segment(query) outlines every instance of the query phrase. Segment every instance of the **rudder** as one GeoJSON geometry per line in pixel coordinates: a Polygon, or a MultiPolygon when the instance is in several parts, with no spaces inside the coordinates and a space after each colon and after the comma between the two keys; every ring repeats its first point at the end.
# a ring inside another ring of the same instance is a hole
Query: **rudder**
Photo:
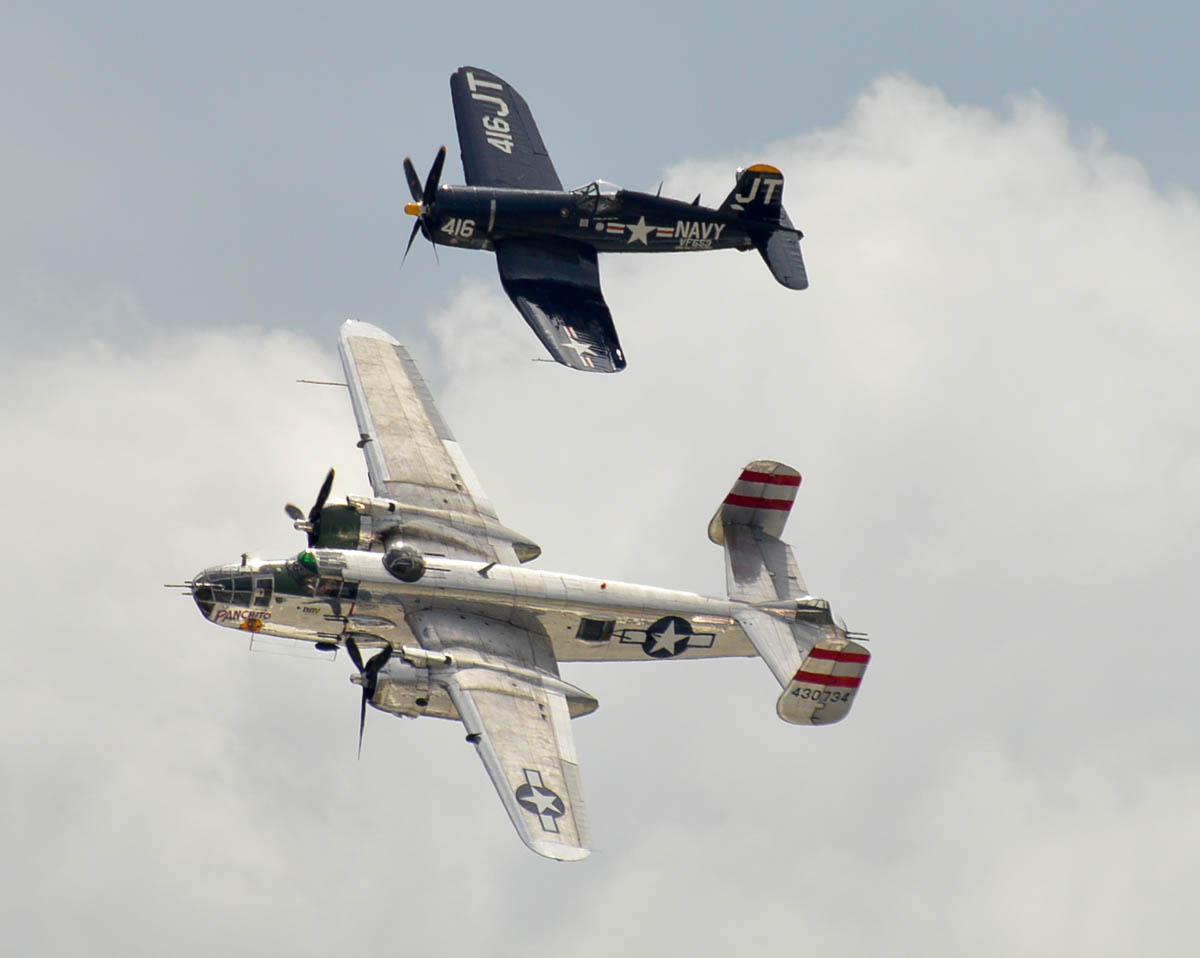
{"type": "Polygon", "coordinates": [[[870,658],[870,652],[862,645],[842,637],[826,637],[814,645],[805,658],[790,683],[786,686],[777,703],[777,714],[790,724],[813,725],[833,724],[844,718],[849,712],[870,658]]]}

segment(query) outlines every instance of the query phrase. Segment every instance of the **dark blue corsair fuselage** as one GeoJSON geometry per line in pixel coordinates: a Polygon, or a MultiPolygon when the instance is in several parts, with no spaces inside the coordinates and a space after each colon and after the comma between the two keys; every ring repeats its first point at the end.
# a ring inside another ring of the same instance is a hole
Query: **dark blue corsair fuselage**
{"type": "Polygon", "coordinates": [[[778,221],[757,223],[741,215],[628,189],[602,193],[594,184],[576,191],[550,191],[445,185],[438,188],[425,223],[428,238],[439,244],[489,250],[497,240],[548,238],[572,240],[606,253],[730,249],[755,249],[755,237],[780,229],[778,221]]]}

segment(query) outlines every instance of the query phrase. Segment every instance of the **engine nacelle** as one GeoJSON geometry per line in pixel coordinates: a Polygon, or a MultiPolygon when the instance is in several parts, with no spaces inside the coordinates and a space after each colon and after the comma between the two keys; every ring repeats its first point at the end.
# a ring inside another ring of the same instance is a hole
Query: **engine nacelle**
{"type": "Polygon", "coordinates": [[[402,660],[391,659],[380,671],[377,677],[375,694],[370,703],[374,708],[400,716],[414,717],[425,716],[457,720],[459,716],[445,689],[438,684],[430,681],[428,669],[415,667],[402,660]]]}

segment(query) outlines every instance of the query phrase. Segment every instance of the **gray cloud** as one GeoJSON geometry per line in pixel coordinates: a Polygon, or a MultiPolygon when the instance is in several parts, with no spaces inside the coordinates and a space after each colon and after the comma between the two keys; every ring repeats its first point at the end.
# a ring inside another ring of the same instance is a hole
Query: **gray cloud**
{"type": "MultiPolygon", "coordinates": [[[[949,104],[932,88],[893,77],[869,89],[842,124],[776,144],[763,158],[785,170],[787,207],[803,229],[813,288],[799,295],[777,288],[755,255],[606,258],[601,271],[631,365],[619,378],[589,377],[529,361],[541,351],[495,283],[460,285],[430,322],[441,352],[417,356],[503,520],[542,543],[541,566],[720,593],[721,553],[704,538],[707,519],[744,461],[764,455],[794,463],[806,476],[788,532],[810,585],[874,640],[874,660],[854,715],[835,729],[794,730],[775,719],[772,678],[754,661],[566,668],[603,706],[576,727],[598,847],[589,863],[569,868],[535,860],[517,842],[458,727],[370,718],[362,762],[353,760],[355,694],[345,665],[254,654],[202,622],[188,602],[157,587],[245,550],[280,555],[299,547],[280,506],[307,501],[331,463],[343,492],[367,487],[344,395],[291,380],[337,374],[332,343],[251,328],[143,334],[114,346],[102,320],[109,293],[46,295],[73,304],[97,341],[0,359],[7,521],[8,666],[0,675],[0,780],[6,782],[0,918],[30,950],[118,953],[151,945],[185,955],[233,946],[313,955],[352,944],[462,950],[721,954],[780,946],[851,953],[1126,954],[1134,947],[1187,955],[1198,821],[1191,579],[1197,530],[1196,325],[1200,212],[1191,194],[1157,192],[1135,161],[1073,138],[1064,119],[1038,98],[1015,99],[1004,115],[949,104]]],[[[665,192],[716,200],[731,186],[733,161],[687,161],[670,172],[665,192]]]]}

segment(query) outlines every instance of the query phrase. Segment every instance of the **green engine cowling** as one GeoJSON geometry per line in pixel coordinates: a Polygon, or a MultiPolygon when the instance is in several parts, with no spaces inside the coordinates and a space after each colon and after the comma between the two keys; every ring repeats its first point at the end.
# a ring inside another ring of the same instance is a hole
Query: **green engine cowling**
{"type": "Polygon", "coordinates": [[[314,547],[323,549],[369,550],[372,544],[370,534],[363,543],[363,526],[362,517],[356,509],[347,504],[327,504],[322,508],[318,539],[314,547]]]}
{"type": "MultiPolygon", "coordinates": [[[[483,557],[487,553],[474,548],[476,542],[502,542],[511,545],[519,562],[528,562],[540,555],[541,548],[526,537],[504,526],[493,518],[426,507],[404,505],[394,501],[351,495],[343,502],[328,502],[322,505],[317,539],[312,548],[370,551],[386,551],[398,543],[409,542],[444,544],[468,553],[476,551],[483,557]]],[[[445,548],[435,548],[436,552],[444,552],[445,548]]]]}

